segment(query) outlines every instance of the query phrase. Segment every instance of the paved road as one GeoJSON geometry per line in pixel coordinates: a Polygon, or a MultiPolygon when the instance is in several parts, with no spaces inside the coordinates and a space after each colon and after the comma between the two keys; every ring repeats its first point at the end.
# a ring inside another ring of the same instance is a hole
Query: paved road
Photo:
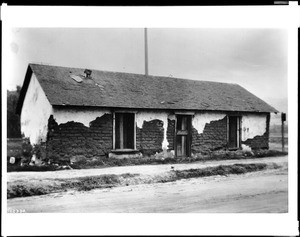
{"type": "Polygon", "coordinates": [[[280,213],[288,211],[288,186],[287,167],[286,164],[283,168],[275,170],[270,170],[240,175],[232,175],[225,177],[218,176],[183,180],[169,183],[139,185],[98,190],[94,190],[87,192],[72,192],[23,198],[17,198],[8,200],[8,209],[22,209],[28,212],[69,212],[134,213],[175,213],[198,212],[207,213],[211,212],[216,213],[234,213],[238,212],[249,213],[253,212],[260,213],[280,213]]]}

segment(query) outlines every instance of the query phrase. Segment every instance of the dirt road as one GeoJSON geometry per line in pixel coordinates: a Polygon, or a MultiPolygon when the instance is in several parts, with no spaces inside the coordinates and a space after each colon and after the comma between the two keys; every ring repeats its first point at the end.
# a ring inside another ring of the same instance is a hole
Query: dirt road
{"type": "Polygon", "coordinates": [[[252,212],[263,213],[267,213],[288,212],[288,186],[287,165],[280,169],[263,171],[238,175],[231,175],[227,177],[222,177],[218,176],[202,178],[182,180],[169,183],[165,183],[129,186],[110,189],[94,190],[87,192],[72,192],[22,198],[16,198],[8,200],[8,210],[22,209],[26,212],[78,212],[125,213],[138,213],[142,212],[151,213],[175,213],[198,212],[207,213],[211,212],[216,213],[234,213],[239,212],[248,213],[252,212]]]}

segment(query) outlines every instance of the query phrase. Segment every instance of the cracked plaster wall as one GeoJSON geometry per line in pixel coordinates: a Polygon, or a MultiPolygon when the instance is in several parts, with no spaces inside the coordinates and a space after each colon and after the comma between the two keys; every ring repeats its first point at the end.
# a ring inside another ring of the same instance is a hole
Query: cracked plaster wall
{"type": "Polygon", "coordinates": [[[36,144],[42,141],[44,142],[46,140],[47,132],[48,120],[53,111],[52,107],[34,74],[32,74],[26,95],[25,96],[23,105],[21,113],[21,131],[24,136],[30,139],[31,144],[36,144]]]}
{"type": "Polygon", "coordinates": [[[241,140],[244,141],[254,138],[256,136],[262,136],[266,132],[267,120],[267,115],[261,114],[263,115],[253,114],[242,115],[241,127],[242,129],[242,135],[241,140]]]}

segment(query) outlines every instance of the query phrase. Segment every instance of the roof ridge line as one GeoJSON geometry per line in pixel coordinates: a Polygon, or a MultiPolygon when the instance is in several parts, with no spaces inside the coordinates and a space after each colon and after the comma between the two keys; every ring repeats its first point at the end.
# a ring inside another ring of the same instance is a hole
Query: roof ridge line
{"type": "MultiPolygon", "coordinates": [[[[210,81],[206,80],[201,80],[186,78],[176,77],[172,77],[157,75],[147,75],[139,73],[124,72],[116,71],[101,70],[93,68],[88,68],[91,70],[108,73],[114,73],[118,74],[120,73],[136,75],[145,77],[145,78],[149,77],[158,78],[173,79],[187,81],[204,82],[220,84],[238,85],[240,84],[228,82],[210,81]]],[[[82,69],[84,70],[85,68],[61,66],[48,64],[36,63],[29,63],[29,65],[35,65],[51,67],[56,67],[70,69],[82,69]]]]}

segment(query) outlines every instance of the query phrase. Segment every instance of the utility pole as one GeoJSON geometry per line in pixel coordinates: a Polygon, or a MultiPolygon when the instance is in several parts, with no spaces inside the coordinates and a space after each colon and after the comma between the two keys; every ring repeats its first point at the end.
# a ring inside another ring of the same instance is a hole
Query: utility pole
{"type": "Polygon", "coordinates": [[[282,121],[281,126],[281,132],[282,134],[281,133],[282,137],[282,152],[284,152],[284,121],[286,121],[286,115],[287,114],[283,113],[281,115],[281,123],[282,121]]]}
{"type": "Polygon", "coordinates": [[[148,50],[147,35],[147,28],[144,28],[144,32],[145,44],[145,74],[147,77],[148,73],[148,50]]]}

